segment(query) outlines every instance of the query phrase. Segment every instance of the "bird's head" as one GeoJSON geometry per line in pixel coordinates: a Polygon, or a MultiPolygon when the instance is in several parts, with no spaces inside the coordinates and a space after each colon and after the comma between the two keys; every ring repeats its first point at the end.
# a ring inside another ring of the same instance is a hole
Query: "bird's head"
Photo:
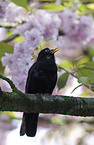
{"type": "Polygon", "coordinates": [[[52,49],[46,48],[42,50],[41,50],[39,54],[38,55],[37,61],[38,60],[46,60],[53,59],[54,61],[54,53],[58,51],[59,49],[58,48],[52,49]]]}

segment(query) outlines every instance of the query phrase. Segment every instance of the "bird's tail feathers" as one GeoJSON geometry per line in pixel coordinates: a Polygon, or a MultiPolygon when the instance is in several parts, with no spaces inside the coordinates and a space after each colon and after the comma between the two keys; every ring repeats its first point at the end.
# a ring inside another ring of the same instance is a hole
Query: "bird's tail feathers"
{"type": "Polygon", "coordinates": [[[40,114],[36,113],[25,113],[24,112],[23,117],[21,128],[20,133],[21,136],[25,134],[26,132],[26,135],[30,137],[34,137],[36,133],[37,128],[38,116],[40,114]]]}
{"type": "Polygon", "coordinates": [[[25,117],[23,113],[22,125],[21,123],[20,135],[21,136],[25,135],[26,130],[25,117]]]}

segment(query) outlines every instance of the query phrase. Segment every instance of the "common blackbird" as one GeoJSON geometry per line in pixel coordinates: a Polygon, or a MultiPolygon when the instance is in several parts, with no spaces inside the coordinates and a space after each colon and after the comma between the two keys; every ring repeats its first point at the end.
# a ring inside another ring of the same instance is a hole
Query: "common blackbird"
{"type": "MultiPolygon", "coordinates": [[[[52,49],[46,48],[42,50],[41,50],[38,56],[37,61],[33,64],[29,70],[28,75],[28,76],[25,89],[25,93],[32,94],[38,93],[42,94],[46,93],[48,94],[52,94],[52,92],[56,84],[57,78],[57,67],[55,61],[54,53],[58,51],[58,48],[52,49]]],[[[38,117],[39,113],[24,113],[23,116],[23,118],[20,133],[21,136],[25,134],[30,137],[34,137],[36,133],[37,127],[38,117]]]]}

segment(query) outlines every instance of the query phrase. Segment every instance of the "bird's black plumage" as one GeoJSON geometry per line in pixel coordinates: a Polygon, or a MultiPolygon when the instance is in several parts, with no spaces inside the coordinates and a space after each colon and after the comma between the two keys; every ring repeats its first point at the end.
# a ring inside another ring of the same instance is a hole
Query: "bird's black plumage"
{"type": "MultiPolygon", "coordinates": [[[[28,75],[27,81],[26,84],[25,92],[29,94],[39,93],[42,94],[47,93],[52,94],[52,92],[56,84],[57,78],[57,67],[55,61],[54,52],[56,51],[52,50],[48,49],[50,48],[46,48],[42,50],[41,50],[38,56],[37,61],[33,64],[29,70],[28,75]]],[[[24,113],[23,116],[23,120],[20,132],[20,135],[24,135],[26,133],[27,136],[34,137],[36,133],[38,119],[38,115],[40,114],[36,113],[24,113]]]]}

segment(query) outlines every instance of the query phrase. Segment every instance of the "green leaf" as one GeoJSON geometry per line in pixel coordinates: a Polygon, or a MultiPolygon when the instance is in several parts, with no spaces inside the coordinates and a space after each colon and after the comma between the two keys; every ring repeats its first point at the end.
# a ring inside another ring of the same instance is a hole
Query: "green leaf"
{"type": "Polygon", "coordinates": [[[2,62],[0,60],[0,74],[3,74],[4,72],[5,67],[2,66],[2,62]]]}
{"type": "Polygon", "coordinates": [[[89,70],[94,71],[94,62],[89,62],[84,64],[86,65],[82,68],[85,69],[89,70]]]}
{"type": "MultiPolygon", "coordinates": [[[[89,63],[84,63],[82,67],[83,68],[78,68],[76,71],[76,72],[78,76],[78,78],[83,77],[88,77],[88,80],[92,80],[90,79],[94,80],[94,78],[91,76],[94,76],[94,62],[87,62],[89,63]],[[93,78],[90,78],[91,77],[93,78]]],[[[89,83],[87,80],[86,83],[89,83]]]]}
{"type": "Polygon", "coordinates": [[[83,82],[83,84],[89,85],[90,83],[90,81],[94,81],[94,71],[86,69],[79,69],[78,73],[77,71],[78,78],[82,78],[82,80],[79,80],[83,82]],[[86,77],[86,78],[85,79],[85,77],[86,77]],[[87,80],[87,78],[88,78],[88,79],[87,80]]]}
{"type": "Polygon", "coordinates": [[[92,75],[94,75],[94,71],[88,70],[81,68],[75,72],[77,73],[78,77],[88,77],[92,75]]]}
{"type": "Polygon", "coordinates": [[[65,69],[70,70],[70,68],[73,68],[73,65],[72,61],[68,60],[63,60],[60,65],[62,67],[67,68],[65,69]]]}
{"type": "Polygon", "coordinates": [[[79,4],[78,14],[80,14],[86,11],[87,7],[86,5],[82,4],[80,6],[79,4]]]}
{"type": "Polygon", "coordinates": [[[88,4],[87,7],[90,9],[94,10],[94,3],[90,3],[92,4],[88,4]]]}
{"type": "Polygon", "coordinates": [[[93,2],[94,2],[94,0],[79,0],[82,2],[88,3],[93,2]]]}
{"type": "Polygon", "coordinates": [[[27,9],[27,0],[10,0],[17,5],[22,7],[26,9],[27,9]]]}
{"type": "Polygon", "coordinates": [[[90,60],[89,56],[84,56],[80,58],[77,63],[76,67],[82,68],[82,66],[86,66],[84,64],[89,62],[90,60]]]}
{"type": "Polygon", "coordinates": [[[90,82],[91,85],[94,85],[94,82],[90,82]]]}
{"type": "Polygon", "coordinates": [[[93,76],[85,77],[80,77],[78,80],[79,83],[83,83],[84,84],[89,81],[94,81],[94,74],[93,76]]]}
{"type": "Polygon", "coordinates": [[[79,83],[83,83],[84,84],[88,81],[88,77],[80,77],[78,80],[79,83]]]}
{"type": "Polygon", "coordinates": [[[89,46],[88,53],[91,58],[94,57],[94,46],[90,45],[92,46],[89,46]]]}
{"type": "Polygon", "coordinates": [[[58,88],[59,91],[61,88],[64,88],[66,84],[69,74],[68,72],[64,73],[59,77],[57,84],[58,88]]]}
{"type": "Polygon", "coordinates": [[[46,4],[40,7],[39,9],[41,9],[49,11],[61,11],[65,8],[61,5],[59,5],[52,3],[48,3],[50,4],[46,4]]]}
{"type": "Polygon", "coordinates": [[[20,42],[24,41],[23,37],[22,36],[18,36],[20,37],[15,38],[14,42],[20,42]]]}
{"type": "Polygon", "coordinates": [[[13,47],[10,45],[6,43],[2,42],[0,42],[0,59],[1,61],[1,57],[5,55],[5,53],[13,53],[13,47]]]}

